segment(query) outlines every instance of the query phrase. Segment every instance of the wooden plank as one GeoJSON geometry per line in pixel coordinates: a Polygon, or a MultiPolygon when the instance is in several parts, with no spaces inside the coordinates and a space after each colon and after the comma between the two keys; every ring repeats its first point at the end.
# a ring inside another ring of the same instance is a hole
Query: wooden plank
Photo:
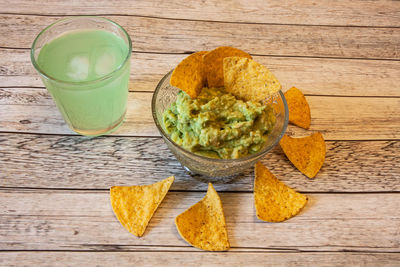
{"type": "MultiPolygon", "coordinates": [[[[178,246],[187,251],[198,251],[190,246],[179,236],[174,224],[174,218],[203,197],[205,192],[169,192],[153,217],[143,237],[137,238],[124,229],[116,219],[111,209],[108,192],[81,191],[21,190],[0,190],[0,250],[126,250],[136,250],[135,246],[144,246],[169,247],[178,246]]],[[[398,207],[400,194],[309,194],[309,203],[299,215],[283,223],[265,223],[256,218],[253,203],[253,195],[249,193],[220,193],[226,218],[229,239],[232,247],[243,248],[253,251],[260,249],[287,249],[301,251],[342,251],[348,247],[353,251],[400,252],[400,211],[398,207]]]]}
{"type": "MultiPolygon", "coordinates": [[[[172,186],[172,190],[207,190],[207,185],[202,177],[192,177],[186,173],[161,139],[155,138],[111,137],[89,139],[84,137],[74,136],[56,136],[0,134],[0,186],[10,187],[58,188],[107,189],[115,184],[128,185],[153,183],[171,175],[177,177],[177,182],[172,186]]],[[[375,141],[371,142],[347,141],[327,142],[327,155],[324,165],[314,180],[310,180],[297,171],[286,158],[279,147],[271,151],[262,161],[281,180],[300,191],[313,192],[383,192],[400,191],[399,179],[400,175],[400,141],[375,141]]],[[[215,185],[218,190],[229,191],[252,191],[254,175],[252,168],[249,169],[228,183],[219,183],[215,185]]]]}
{"type": "MultiPolygon", "coordinates": [[[[400,41],[400,28],[335,27],[331,26],[274,25],[225,23],[215,22],[179,20],[171,20],[142,17],[108,16],[126,29],[132,38],[133,50],[142,52],[183,53],[191,51],[209,50],[221,45],[228,45],[240,48],[252,54],[259,55],[301,56],[322,57],[359,58],[400,59],[400,53],[398,53],[398,45],[400,41]]],[[[47,26],[56,21],[60,17],[49,17],[26,15],[0,15],[0,24],[5,26],[0,28],[0,36],[9,36],[2,39],[0,47],[17,48],[29,48],[37,34],[47,26]],[[18,35],[8,35],[9,32],[18,32],[18,35]]]]}
{"type": "MultiPolygon", "coordinates": [[[[22,88],[17,88],[17,90],[0,89],[4,94],[7,102],[10,100],[9,93],[26,92],[16,98],[22,101],[15,105],[0,105],[0,129],[7,132],[13,128],[18,132],[25,132],[29,129],[43,133],[74,134],[68,127],[62,118],[46,89],[34,89],[33,91],[22,88]],[[36,105],[35,103],[29,102],[29,98],[38,101],[42,104],[36,105]],[[32,92],[34,96],[28,96],[28,90],[32,92]]],[[[135,93],[129,93],[128,105],[128,109],[123,128],[123,132],[117,131],[124,135],[160,136],[154,122],[151,113],[151,100],[152,94],[148,93],[135,93]]]]}
{"type": "MultiPolygon", "coordinates": [[[[400,139],[400,98],[341,97],[313,96],[307,96],[311,111],[312,121],[309,132],[294,126],[289,127],[288,133],[300,136],[309,135],[311,131],[322,131],[326,140],[353,140],[400,139]]],[[[45,93],[45,89],[20,88],[12,89],[0,90],[0,131],[55,134],[74,134],[67,127],[49,96],[45,93]]],[[[147,92],[131,92],[128,97],[128,109],[125,123],[116,131],[114,135],[135,136],[159,136],[151,114],[151,100],[152,94],[147,92]]]]}
{"type": "Polygon", "coordinates": [[[68,265],[105,266],[214,266],[218,265],[225,266],[328,266],[332,267],[353,266],[390,266],[397,267],[400,260],[400,254],[386,253],[337,253],[333,252],[317,253],[313,252],[307,253],[265,253],[249,252],[245,253],[241,252],[171,252],[110,252],[104,253],[82,252],[0,252],[0,264],[6,266],[19,266],[23,265],[52,266],[62,263],[68,263],[68,265]]]}
{"type": "MultiPolygon", "coordinates": [[[[305,94],[330,95],[373,96],[400,96],[400,70],[398,61],[374,60],[356,60],[334,59],[255,56],[255,60],[269,67],[275,74],[283,85],[284,90],[293,86],[301,88],[305,94]]],[[[162,77],[188,55],[178,54],[132,53],[132,63],[130,91],[153,91],[162,77]]],[[[42,82],[31,64],[28,50],[14,49],[0,49],[0,86],[5,87],[26,86],[43,87],[42,82]]]]}
{"type": "Polygon", "coordinates": [[[166,2],[161,0],[145,1],[136,1],[124,0],[116,2],[104,0],[100,1],[88,0],[83,3],[79,1],[71,1],[67,2],[54,0],[46,1],[46,10],[28,0],[13,1],[9,0],[3,0],[2,13],[62,15],[95,15],[99,14],[110,15],[117,14],[160,17],[180,19],[259,23],[305,24],[377,26],[399,26],[400,17],[398,11],[400,7],[398,2],[392,1],[369,1],[367,5],[362,0],[350,1],[341,0],[332,2],[327,0],[315,2],[291,1],[289,6],[277,0],[267,1],[258,0],[254,1],[239,1],[229,2],[214,0],[209,0],[204,2],[183,0],[166,2]]]}
{"type": "MultiPolygon", "coordinates": [[[[131,77],[129,89],[132,91],[154,91],[156,86],[163,76],[176,66],[187,55],[183,54],[163,54],[133,53],[131,60],[131,77]]],[[[26,49],[0,49],[0,87],[17,87],[19,86],[44,87],[39,75],[34,68],[30,60],[30,51],[26,49]]]]}

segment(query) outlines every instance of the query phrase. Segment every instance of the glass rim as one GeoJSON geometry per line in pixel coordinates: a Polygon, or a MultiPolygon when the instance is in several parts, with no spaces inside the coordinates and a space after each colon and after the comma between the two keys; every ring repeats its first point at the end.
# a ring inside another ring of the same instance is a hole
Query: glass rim
{"type": "Polygon", "coordinates": [[[157,128],[161,134],[163,138],[165,138],[175,147],[180,151],[187,153],[193,157],[197,157],[201,159],[206,161],[213,162],[217,161],[221,163],[244,162],[256,158],[261,155],[266,153],[276,146],[283,136],[286,131],[288,125],[289,113],[287,103],[284,95],[280,89],[279,94],[281,98],[284,106],[285,113],[283,125],[282,129],[275,141],[269,146],[266,146],[262,149],[254,154],[250,154],[246,156],[235,159],[220,159],[207,157],[196,154],[190,151],[183,148],[174,142],[164,130],[158,121],[155,107],[156,105],[156,101],[157,97],[162,85],[166,79],[174,70],[171,70],[163,77],[157,85],[152,97],[152,101],[151,106],[153,119],[155,123],[157,128]]]}
{"type": "Polygon", "coordinates": [[[121,26],[117,23],[111,20],[104,17],[96,16],[72,16],[74,17],[69,17],[57,20],[48,26],[43,29],[36,37],[31,47],[30,55],[31,61],[34,67],[38,73],[47,79],[60,83],[64,84],[75,85],[87,85],[94,84],[98,82],[103,81],[113,76],[117,72],[123,68],[126,63],[130,59],[132,51],[132,42],[130,37],[126,30],[121,26]],[[51,28],[63,22],[70,20],[80,19],[81,18],[96,18],[107,22],[112,24],[118,28],[124,33],[127,38],[128,42],[128,52],[125,58],[122,63],[118,66],[111,72],[100,77],[94,80],[84,81],[67,81],[56,78],[48,74],[42,70],[36,60],[34,54],[37,42],[40,37],[47,31],[51,28]]]}

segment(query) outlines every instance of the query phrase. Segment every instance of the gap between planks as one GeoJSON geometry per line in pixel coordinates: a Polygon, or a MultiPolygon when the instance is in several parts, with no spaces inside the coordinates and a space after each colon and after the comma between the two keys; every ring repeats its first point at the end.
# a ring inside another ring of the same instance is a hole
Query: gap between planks
{"type": "MultiPolygon", "coordinates": [[[[38,193],[43,193],[39,191],[58,192],[75,192],[79,193],[81,192],[94,193],[98,192],[100,193],[109,192],[109,188],[71,188],[39,187],[28,187],[20,186],[22,187],[4,186],[0,186],[0,191],[7,192],[12,189],[16,193],[23,193],[27,192],[38,193]]],[[[303,194],[341,194],[345,195],[354,194],[395,194],[400,193],[400,190],[376,191],[322,191],[314,191],[296,190],[303,194]]],[[[167,192],[180,193],[205,193],[208,191],[204,189],[195,190],[171,189],[167,192]]],[[[235,190],[236,191],[222,190],[218,190],[218,193],[230,194],[234,194],[238,193],[243,194],[253,194],[253,191],[235,190]]]]}
{"type": "MultiPolygon", "coordinates": [[[[14,131],[1,131],[0,129],[0,134],[11,134],[32,135],[54,136],[79,137],[85,137],[83,136],[73,132],[69,133],[36,133],[32,132],[14,131]]],[[[324,139],[325,142],[341,142],[339,141],[348,142],[371,142],[392,141],[400,141],[400,139],[389,139],[383,138],[381,139],[367,139],[363,140],[347,139],[342,139],[338,140],[334,139],[324,139]]],[[[148,135],[150,136],[142,135],[126,135],[120,134],[122,135],[105,135],[101,137],[105,137],[110,138],[110,137],[133,138],[147,138],[162,139],[162,137],[160,136],[154,136],[148,135]]]]}
{"type": "MultiPolygon", "coordinates": [[[[396,96],[384,95],[377,96],[371,95],[331,95],[315,94],[309,93],[311,94],[304,94],[304,96],[308,96],[327,97],[344,97],[365,98],[400,98],[400,95],[396,96]]],[[[47,88],[43,86],[0,86],[0,89],[27,89],[33,89],[33,90],[37,89],[42,90],[47,88]]],[[[139,90],[131,89],[133,90],[129,90],[129,92],[140,93],[148,93],[153,94],[154,92],[153,91],[139,90]]],[[[5,104],[0,102],[0,105],[7,105],[5,104]]]]}
{"type": "MultiPolygon", "coordinates": [[[[38,249],[37,250],[31,249],[16,249],[14,250],[10,249],[0,250],[0,253],[15,252],[13,253],[22,252],[34,253],[41,252],[58,253],[62,252],[83,253],[89,252],[90,253],[104,253],[127,252],[131,253],[134,252],[142,252],[146,253],[157,252],[168,252],[191,253],[209,253],[206,251],[190,249],[192,248],[187,246],[159,245],[130,245],[108,244],[90,244],[95,247],[99,247],[103,246],[108,247],[135,247],[135,250],[123,249],[103,249],[91,250],[57,249],[52,250],[38,249]]],[[[389,247],[358,247],[360,249],[350,246],[348,247],[339,247],[339,250],[327,250],[325,246],[320,250],[316,247],[305,248],[283,247],[272,247],[268,248],[248,247],[230,247],[229,252],[222,252],[225,253],[258,253],[262,254],[277,253],[356,253],[393,254],[400,254],[397,250],[393,250],[389,247]]],[[[82,244],[83,247],[86,244],[82,244]]]]}
{"type": "MultiPolygon", "coordinates": [[[[329,56],[318,56],[296,55],[274,54],[262,54],[250,53],[251,56],[267,57],[282,58],[297,58],[302,59],[300,58],[311,59],[328,59],[336,60],[334,59],[345,60],[350,60],[383,61],[396,61],[394,62],[400,61],[400,59],[390,58],[377,58],[369,57],[371,58],[355,57],[351,57],[329,56]]],[[[132,50],[132,53],[141,54],[145,54],[168,55],[189,55],[198,51],[171,52],[148,51],[132,50]]],[[[13,47],[9,46],[5,47],[6,46],[0,46],[0,49],[13,50],[23,50],[30,51],[30,48],[13,47]]]]}
{"type": "MultiPolygon", "coordinates": [[[[186,21],[193,22],[218,23],[228,24],[259,25],[283,26],[316,27],[337,27],[350,28],[348,27],[357,28],[396,28],[400,28],[400,26],[387,25],[387,26],[362,25],[350,24],[342,25],[344,24],[313,24],[291,23],[280,23],[256,22],[234,21],[211,20],[197,19],[180,18],[168,17],[152,16],[129,14],[125,14],[111,13],[109,14],[106,13],[102,14],[94,14],[90,16],[100,16],[105,17],[109,16],[124,17],[129,17],[144,18],[164,20],[186,21]]],[[[0,16],[3,15],[29,16],[54,17],[59,18],[74,17],[78,17],[83,16],[78,14],[70,14],[66,15],[58,14],[50,14],[30,13],[26,13],[0,12],[0,16]]]]}

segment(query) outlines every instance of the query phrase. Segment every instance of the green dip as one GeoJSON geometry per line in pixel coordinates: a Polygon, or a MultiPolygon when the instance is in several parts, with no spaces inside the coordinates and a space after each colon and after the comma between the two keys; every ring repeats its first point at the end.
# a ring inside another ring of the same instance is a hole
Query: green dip
{"type": "Polygon", "coordinates": [[[270,106],[251,101],[245,102],[224,91],[224,88],[210,88],[204,87],[197,99],[191,99],[187,94],[182,91],[178,93],[176,101],[164,112],[163,116],[164,128],[174,142],[186,149],[197,154],[208,157],[227,159],[236,159],[259,151],[267,139],[267,135],[272,129],[275,123],[276,119],[270,106]]]}

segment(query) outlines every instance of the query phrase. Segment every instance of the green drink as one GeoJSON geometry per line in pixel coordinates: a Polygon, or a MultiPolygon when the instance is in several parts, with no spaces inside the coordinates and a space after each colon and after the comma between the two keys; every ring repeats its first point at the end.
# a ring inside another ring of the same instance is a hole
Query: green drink
{"type": "Polygon", "coordinates": [[[130,69],[130,62],[131,46],[129,36],[117,25],[105,19],[93,17],[80,17],[60,21],[59,23],[75,21],[75,29],[63,31],[50,40],[43,43],[39,49],[34,49],[41,35],[53,27],[57,26],[57,23],[44,30],[34,42],[32,50],[32,61],[39,72],[43,81],[56,103],[65,120],[72,129],[80,134],[92,136],[105,134],[115,129],[122,123],[126,110],[130,69]],[[102,27],[94,28],[82,25],[88,24],[92,27],[93,20],[102,27]],[[106,23],[114,27],[110,31],[103,28],[106,23]],[[115,28],[120,29],[125,35],[120,36],[116,34],[115,28]]]}

